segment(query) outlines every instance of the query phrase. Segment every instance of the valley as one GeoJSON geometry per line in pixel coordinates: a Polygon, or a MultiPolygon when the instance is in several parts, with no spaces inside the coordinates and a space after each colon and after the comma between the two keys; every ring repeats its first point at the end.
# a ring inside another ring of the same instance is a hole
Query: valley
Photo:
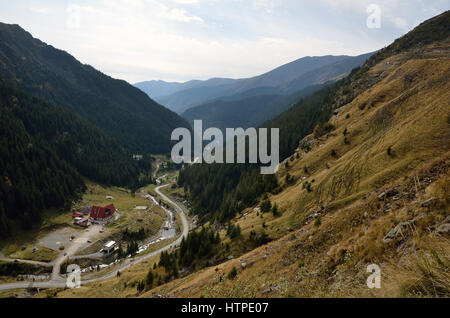
{"type": "Polygon", "coordinates": [[[358,56],[336,55],[304,57],[255,77],[238,79],[216,78],[183,82],[146,81],[132,85],[106,75],[65,52],[40,41],[19,26],[0,23],[0,255],[0,298],[405,298],[450,298],[450,30],[450,10],[422,23],[382,49],[358,56]],[[243,139],[245,154],[241,156],[232,142],[219,133],[232,126],[270,131],[269,146],[260,135],[243,139]],[[203,128],[220,128],[215,136],[239,162],[228,162],[228,153],[213,152],[215,160],[201,160],[205,154],[203,128]],[[174,137],[181,129],[189,141],[182,151],[189,161],[169,156],[171,149],[179,150],[174,137]]]}
{"type": "MultiPolygon", "coordinates": [[[[96,203],[105,201],[103,194],[108,193],[108,197],[114,196],[113,202],[117,204],[118,215],[115,220],[106,226],[98,225],[92,225],[84,231],[70,222],[64,223],[59,223],[54,219],[49,222],[55,222],[51,228],[47,226],[39,230],[38,237],[31,242],[24,241],[23,246],[28,250],[32,249],[26,245],[34,246],[32,254],[27,257],[31,260],[20,258],[24,251],[9,254],[8,251],[18,250],[18,245],[11,245],[6,242],[2,243],[2,254],[8,256],[0,258],[1,262],[26,264],[49,268],[44,275],[18,275],[15,279],[23,282],[4,284],[0,285],[0,291],[16,290],[22,288],[32,289],[66,288],[67,273],[61,273],[61,268],[73,263],[83,266],[81,270],[81,283],[86,284],[104,280],[113,277],[132,266],[148,259],[152,259],[163,251],[168,250],[179,245],[182,238],[187,236],[190,225],[181,207],[160,191],[169,185],[157,186],[152,191],[165,203],[159,203],[144,190],[140,191],[139,198],[130,198],[130,193],[122,189],[100,189],[98,185],[90,184],[87,193],[82,202],[96,203]],[[137,230],[133,226],[149,230],[148,237],[141,240],[139,249],[123,259],[102,255],[101,250],[103,245],[112,239],[117,239],[120,245],[127,242],[119,235],[124,228],[132,232],[137,230]],[[45,248],[53,251],[53,257],[45,262],[34,260],[41,258],[45,248]],[[151,208],[136,216],[136,204],[150,204],[151,208]],[[145,224],[143,214],[150,214],[149,224],[145,224]],[[33,281],[28,281],[27,277],[33,277],[33,281]],[[173,208],[173,212],[168,209],[169,205],[173,208]],[[46,240],[51,246],[45,246],[46,240]],[[107,264],[101,264],[108,261],[113,263],[107,264]],[[126,192],[126,199],[122,193],[126,192]]],[[[16,238],[11,238],[16,243],[21,241],[16,238]]],[[[69,213],[66,218],[71,218],[69,213]]]]}

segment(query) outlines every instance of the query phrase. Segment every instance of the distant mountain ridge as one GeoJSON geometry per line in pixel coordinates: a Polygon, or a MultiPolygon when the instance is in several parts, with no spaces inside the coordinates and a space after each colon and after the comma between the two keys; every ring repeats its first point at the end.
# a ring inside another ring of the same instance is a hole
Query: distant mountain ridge
{"type": "Polygon", "coordinates": [[[136,83],[135,85],[160,103],[173,110],[181,114],[189,109],[217,99],[258,89],[269,89],[280,95],[289,95],[308,86],[324,83],[349,71],[353,68],[359,66],[374,53],[369,53],[355,57],[345,56],[334,56],[330,55],[318,57],[305,57],[286,64],[258,76],[242,79],[214,78],[204,81],[195,80],[182,83],[171,83],[160,81],[152,81],[136,83]],[[329,70],[326,67],[333,65],[329,70]]]}
{"type": "MultiPolygon", "coordinates": [[[[313,65],[324,64],[331,60],[338,60],[336,62],[316,68],[310,64],[303,68],[304,73],[293,80],[290,80],[295,77],[289,69],[291,75],[287,74],[286,81],[278,86],[264,86],[247,89],[256,85],[263,84],[269,85],[275,81],[283,82],[278,78],[284,70],[288,69],[287,65],[273,71],[271,79],[261,77],[252,79],[250,83],[242,81],[242,86],[236,88],[237,93],[208,101],[198,106],[191,107],[180,115],[192,124],[194,120],[202,119],[205,127],[216,127],[222,129],[229,127],[241,127],[245,128],[258,126],[286,110],[300,99],[305,97],[347,75],[354,69],[362,65],[373,53],[369,53],[355,57],[341,59],[341,57],[326,57],[320,62],[313,65]]],[[[308,63],[312,58],[305,58],[302,63],[308,63]]],[[[215,92],[209,88],[208,93],[215,92]]]]}
{"type": "Polygon", "coordinates": [[[257,127],[266,121],[275,117],[295,104],[299,100],[308,96],[324,87],[334,83],[333,81],[322,84],[313,85],[286,96],[282,95],[274,90],[269,88],[265,88],[251,90],[243,93],[218,99],[189,109],[181,115],[192,124],[194,120],[202,119],[204,127],[215,127],[225,131],[226,128],[233,127],[241,127],[245,129],[251,127],[257,127]],[[255,94],[260,91],[262,94],[255,94]]]}
{"type": "Polygon", "coordinates": [[[175,127],[188,127],[188,123],[171,111],[156,103],[141,91],[124,81],[112,78],[96,70],[91,66],[82,64],[69,54],[44,43],[37,39],[17,25],[12,25],[0,23],[0,73],[9,81],[17,85],[21,90],[44,99],[56,105],[67,107],[118,140],[122,145],[130,150],[139,152],[165,153],[170,151],[170,134],[175,127]]]}

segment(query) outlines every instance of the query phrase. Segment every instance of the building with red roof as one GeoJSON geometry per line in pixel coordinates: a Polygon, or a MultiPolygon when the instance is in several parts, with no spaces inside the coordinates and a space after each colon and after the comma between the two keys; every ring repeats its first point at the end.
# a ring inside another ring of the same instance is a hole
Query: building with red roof
{"type": "Polygon", "coordinates": [[[93,222],[103,223],[107,222],[112,219],[116,210],[113,204],[111,204],[104,207],[94,206],[91,207],[89,217],[92,221],[93,222]]]}

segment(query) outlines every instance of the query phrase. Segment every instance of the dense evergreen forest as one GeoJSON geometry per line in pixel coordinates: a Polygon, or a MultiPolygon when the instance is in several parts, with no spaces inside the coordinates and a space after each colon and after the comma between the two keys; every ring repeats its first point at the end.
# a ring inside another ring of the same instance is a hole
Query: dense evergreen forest
{"type": "Polygon", "coordinates": [[[124,147],[134,152],[143,153],[169,153],[171,148],[170,138],[172,130],[179,127],[189,127],[188,123],[176,114],[153,101],[143,92],[124,81],[114,79],[98,71],[91,66],[82,64],[65,51],[59,50],[34,38],[19,26],[0,23],[0,74],[23,91],[43,99],[55,105],[67,107],[114,138],[124,147]]]}
{"type": "Polygon", "coordinates": [[[273,191],[279,186],[275,175],[260,175],[259,166],[248,164],[238,164],[234,165],[228,164],[205,164],[203,165],[194,165],[188,168],[181,170],[178,182],[180,186],[184,186],[189,193],[189,197],[193,204],[191,211],[200,216],[200,221],[206,221],[212,219],[216,219],[220,222],[224,222],[233,217],[240,210],[255,203],[258,196],[266,192],[273,191]]]}
{"type": "Polygon", "coordinates": [[[173,252],[162,252],[160,257],[159,266],[164,267],[169,279],[172,277],[178,277],[178,270],[182,267],[194,267],[199,261],[210,258],[213,254],[213,250],[214,246],[220,243],[220,235],[210,228],[203,228],[199,231],[192,232],[185,238],[183,238],[179,249],[173,252]]]}
{"type": "Polygon", "coordinates": [[[41,213],[45,208],[62,207],[69,204],[81,194],[85,187],[81,175],[103,184],[127,186],[134,189],[151,181],[151,162],[149,157],[139,162],[132,160],[132,154],[127,152],[115,141],[100,130],[69,110],[52,105],[38,98],[26,94],[0,78],[0,236],[7,236],[11,229],[11,220],[15,220],[26,229],[33,224],[39,222],[41,213]]]}

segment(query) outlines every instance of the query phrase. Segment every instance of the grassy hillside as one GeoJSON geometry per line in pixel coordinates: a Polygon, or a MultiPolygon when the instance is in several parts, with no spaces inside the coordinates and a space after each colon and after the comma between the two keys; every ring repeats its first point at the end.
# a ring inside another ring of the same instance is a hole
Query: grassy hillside
{"type": "Polygon", "coordinates": [[[248,244],[250,230],[263,231],[277,240],[233,260],[205,269],[141,295],[147,297],[156,294],[179,297],[256,297],[260,296],[283,297],[351,296],[408,297],[450,296],[449,247],[450,200],[449,193],[450,136],[449,87],[448,75],[450,71],[449,42],[445,41],[424,48],[424,53],[405,52],[381,61],[369,70],[369,75],[384,78],[341,109],[329,122],[336,128],[331,132],[319,138],[308,136],[310,151],[298,149],[299,157],[294,156],[290,164],[279,172],[279,180],[285,180],[288,173],[294,180],[283,183],[283,191],[276,195],[268,195],[272,205],[277,204],[282,214],[277,217],[265,215],[262,220],[253,209],[244,210],[245,217],[233,220],[242,227],[242,236],[237,245],[248,244]],[[374,263],[381,267],[382,289],[368,289],[366,266],[374,263]],[[236,278],[220,280],[221,274],[225,278],[234,265],[238,272],[236,278]],[[309,188],[302,185],[311,184],[309,188]]]}

